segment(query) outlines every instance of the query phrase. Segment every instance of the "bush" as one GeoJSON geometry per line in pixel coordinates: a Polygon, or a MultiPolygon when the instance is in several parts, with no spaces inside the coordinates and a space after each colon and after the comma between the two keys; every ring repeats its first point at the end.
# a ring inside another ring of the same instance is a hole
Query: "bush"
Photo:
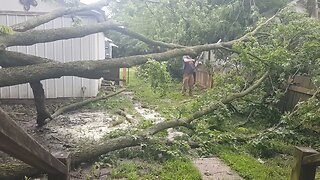
{"type": "Polygon", "coordinates": [[[172,80],[168,71],[167,70],[167,65],[166,63],[162,63],[154,60],[149,60],[148,62],[143,65],[139,67],[138,72],[138,77],[144,80],[148,83],[149,83],[154,92],[159,92],[161,96],[165,95],[168,90],[170,84],[172,80]]]}
{"type": "Polygon", "coordinates": [[[183,70],[183,64],[181,58],[176,58],[169,61],[168,60],[167,69],[170,74],[171,78],[175,79],[176,80],[180,81],[182,80],[183,70]]]}

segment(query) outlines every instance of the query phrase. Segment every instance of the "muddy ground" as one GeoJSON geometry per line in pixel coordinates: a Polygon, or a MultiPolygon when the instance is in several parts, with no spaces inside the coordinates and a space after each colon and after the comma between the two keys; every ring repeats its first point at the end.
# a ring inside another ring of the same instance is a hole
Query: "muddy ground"
{"type": "MultiPolygon", "coordinates": [[[[132,122],[124,121],[122,116],[103,110],[99,110],[84,108],[79,109],[75,111],[64,114],[57,117],[42,128],[37,128],[35,119],[36,115],[35,109],[32,100],[26,102],[23,104],[0,104],[0,107],[4,109],[9,115],[13,119],[26,131],[40,143],[44,147],[51,152],[68,151],[75,147],[82,142],[93,142],[97,141],[105,135],[119,129],[133,128],[132,122]]],[[[200,170],[204,179],[226,179],[235,180],[242,179],[220,160],[216,158],[195,158],[194,163],[200,170]]],[[[135,110],[144,118],[155,123],[165,120],[160,114],[151,109],[142,106],[140,102],[133,100],[133,94],[130,92],[125,92],[120,95],[129,97],[133,101],[135,110]]],[[[71,175],[72,179],[85,179],[92,167],[84,163],[80,168],[74,169],[71,175]]],[[[47,106],[50,112],[54,112],[59,108],[70,103],[70,101],[51,101],[47,101],[47,106]]],[[[99,170],[97,179],[105,179],[110,174],[111,168],[104,168],[99,170]]],[[[0,163],[6,163],[10,161],[14,161],[16,160],[1,152],[0,151],[0,163]]],[[[183,134],[172,129],[168,129],[168,138],[172,140],[174,137],[183,135],[183,134]]],[[[71,101],[80,101],[80,99],[71,101]]]]}

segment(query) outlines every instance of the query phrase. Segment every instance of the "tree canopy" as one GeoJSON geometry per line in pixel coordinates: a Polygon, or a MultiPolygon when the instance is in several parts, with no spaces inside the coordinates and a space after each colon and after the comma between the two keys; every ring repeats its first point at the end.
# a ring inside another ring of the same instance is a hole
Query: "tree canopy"
{"type": "MultiPolygon", "coordinates": [[[[247,0],[243,1],[205,1],[197,0],[193,1],[183,0],[179,0],[139,1],[129,1],[122,3],[117,3],[112,6],[113,17],[119,21],[124,23],[131,29],[144,35],[149,38],[160,41],[185,45],[208,44],[217,42],[220,38],[223,41],[232,40],[239,37],[256,25],[262,16],[271,16],[288,2],[287,0],[275,1],[264,1],[260,0],[256,1],[247,0]]],[[[126,55],[135,54],[134,50],[129,51],[123,48],[129,46],[136,49],[137,53],[149,52],[155,50],[137,41],[132,41],[127,38],[120,40],[124,36],[119,37],[114,35],[110,36],[121,46],[118,50],[120,54],[126,55]]]]}

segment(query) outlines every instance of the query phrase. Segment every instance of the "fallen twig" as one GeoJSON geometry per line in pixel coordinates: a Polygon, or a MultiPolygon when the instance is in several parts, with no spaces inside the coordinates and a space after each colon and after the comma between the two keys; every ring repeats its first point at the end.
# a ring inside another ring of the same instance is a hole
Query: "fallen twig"
{"type": "Polygon", "coordinates": [[[79,108],[84,106],[90,103],[98,101],[103,100],[116,95],[124,91],[126,89],[122,89],[116,92],[105,96],[97,97],[89,99],[79,102],[68,105],[61,108],[56,111],[52,116],[52,118],[54,118],[61,114],[72,111],[79,108]]]}
{"type": "Polygon", "coordinates": [[[127,121],[132,124],[139,121],[137,121],[137,120],[133,118],[128,114],[124,111],[123,110],[119,110],[116,112],[119,116],[120,115],[126,118],[127,121]]]}

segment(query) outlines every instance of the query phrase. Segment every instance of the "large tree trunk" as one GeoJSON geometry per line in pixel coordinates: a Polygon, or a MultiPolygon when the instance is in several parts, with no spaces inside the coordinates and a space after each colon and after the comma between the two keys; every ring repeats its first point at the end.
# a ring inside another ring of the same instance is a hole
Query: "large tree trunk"
{"type": "Polygon", "coordinates": [[[43,126],[46,119],[52,119],[52,118],[45,105],[45,99],[44,90],[41,82],[39,81],[35,82],[30,82],[30,85],[33,91],[34,98],[37,114],[37,122],[38,126],[43,126]]]}
{"type": "MultiPolygon", "coordinates": [[[[168,59],[186,54],[196,54],[205,51],[230,47],[235,43],[246,40],[251,36],[256,34],[259,29],[266,24],[267,24],[276,16],[274,16],[269,19],[260,25],[254,30],[237,39],[226,42],[217,43],[187,47],[163,43],[155,42],[154,41],[150,44],[174,48],[175,47],[179,48],[160,53],[133,56],[129,57],[117,58],[109,60],[87,61],[77,61],[65,63],[58,63],[46,58],[37,57],[30,55],[26,55],[20,59],[34,58],[37,59],[34,65],[19,67],[1,69],[0,74],[0,87],[2,87],[26,83],[48,79],[59,78],[63,76],[77,76],[86,78],[97,79],[101,77],[105,77],[108,78],[108,75],[104,76],[109,69],[113,68],[130,67],[146,63],[150,59],[154,59],[160,61],[167,61],[168,59]],[[38,64],[41,62],[48,62],[46,63],[38,64]]],[[[22,33],[4,36],[0,36],[0,47],[2,42],[7,45],[25,45],[35,43],[43,42],[45,38],[51,31],[50,29],[45,32],[40,33],[39,37],[33,39],[35,35],[29,32],[25,32],[27,37],[20,37],[22,33]]],[[[73,28],[69,28],[69,33],[65,33],[61,30],[52,30],[51,40],[56,40],[63,34],[63,38],[67,39],[74,37],[79,37],[87,33],[90,34],[95,29],[92,27],[87,27],[82,31],[89,31],[87,32],[78,32],[77,35],[71,33],[71,35],[67,36],[71,32],[77,31],[77,29],[73,28]]],[[[102,29],[106,26],[110,26],[117,30],[121,30],[117,25],[105,23],[96,25],[102,29]]],[[[128,31],[124,31],[124,32],[142,40],[148,42],[144,37],[141,37],[128,31]]],[[[4,61],[0,55],[0,64],[4,61]]],[[[22,56],[21,54],[16,56],[22,56]]]]}
{"type": "MultiPolygon", "coordinates": [[[[218,109],[221,105],[221,103],[226,104],[231,102],[237,99],[245,96],[261,85],[264,80],[268,75],[268,72],[267,72],[249,88],[239,93],[235,93],[230,95],[226,97],[218,103],[212,105],[205,109],[196,112],[187,118],[161,122],[141,131],[135,135],[129,135],[116,138],[101,142],[97,144],[92,145],[83,146],[80,151],[73,152],[71,158],[72,156],[72,164],[77,165],[85,161],[90,161],[94,160],[99,156],[115,150],[118,150],[123,148],[136,146],[147,142],[151,136],[166,129],[180,126],[184,126],[188,127],[195,120],[205,115],[207,115],[218,109]]],[[[20,166],[15,166],[16,168],[14,172],[12,172],[12,167],[9,163],[8,165],[0,165],[0,179],[5,179],[20,178],[26,175],[31,175],[38,171],[33,168],[22,163],[20,166]]]]}

